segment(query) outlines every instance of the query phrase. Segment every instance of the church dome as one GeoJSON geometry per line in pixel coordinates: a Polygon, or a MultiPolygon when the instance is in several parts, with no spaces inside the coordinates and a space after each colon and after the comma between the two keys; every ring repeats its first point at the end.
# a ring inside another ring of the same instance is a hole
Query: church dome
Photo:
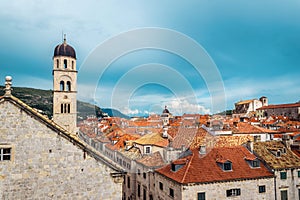
{"type": "Polygon", "coordinates": [[[73,47],[69,45],[66,43],[66,39],[65,38],[63,43],[56,46],[54,50],[54,57],[57,56],[64,56],[71,57],[75,59],[76,59],[76,53],[73,47]]]}
{"type": "Polygon", "coordinates": [[[164,108],[163,113],[170,113],[168,109],[167,110],[167,106],[165,106],[165,110],[164,108]]]}

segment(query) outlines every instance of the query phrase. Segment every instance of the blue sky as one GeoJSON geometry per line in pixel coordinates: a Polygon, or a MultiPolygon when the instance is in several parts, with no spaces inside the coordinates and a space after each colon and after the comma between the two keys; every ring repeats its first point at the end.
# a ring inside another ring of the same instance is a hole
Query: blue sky
{"type": "MultiPolygon", "coordinates": [[[[252,1],[231,0],[225,1],[220,0],[172,1],[86,1],[82,2],[62,1],[22,0],[24,1],[1,1],[0,6],[0,22],[1,26],[0,37],[0,74],[3,80],[6,75],[13,75],[13,85],[46,89],[52,89],[52,59],[54,47],[62,41],[62,32],[67,33],[67,40],[77,51],[78,84],[83,90],[78,92],[78,98],[84,100],[97,103],[102,107],[114,107],[125,113],[135,115],[142,115],[154,112],[160,112],[166,104],[174,114],[199,112],[200,113],[211,113],[219,110],[212,107],[212,98],[206,78],[202,76],[194,69],[193,65],[179,55],[158,49],[149,49],[145,48],[122,55],[113,61],[99,78],[99,83],[90,85],[84,83],[84,78],[88,78],[84,71],[95,73],[93,68],[87,65],[95,52],[101,54],[97,50],[106,41],[128,31],[150,27],[160,28],[175,31],[197,42],[204,50],[218,69],[224,87],[226,108],[232,109],[236,101],[267,96],[271,104],[296,102],[300,100],[300,66],[300,1],[296,0],[278,1],[280,0],[252,1]]],[[[118,45],[106,47],[105,53],[119,49],[118,45]]],[[[96,63],[101,68],[101,60],[96,63]]],[[[124,45],[121,41],[120,46],[124,45]]]]}

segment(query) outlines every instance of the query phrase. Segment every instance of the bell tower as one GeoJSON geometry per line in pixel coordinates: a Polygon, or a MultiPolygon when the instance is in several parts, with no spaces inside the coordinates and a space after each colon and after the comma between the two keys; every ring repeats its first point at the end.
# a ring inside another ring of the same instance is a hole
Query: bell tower
{"type": "Polygon", "coordinates": [[[75,134],[77,129],[77,101],[76,97],[77,93],[77,82],[76,57],[76,53],[73,47],[67,44],[65,35],[63,43],[56,46],[54,51],[53,62],[53,121],[61,126],[67,130],[71,133],[75,134]]]}

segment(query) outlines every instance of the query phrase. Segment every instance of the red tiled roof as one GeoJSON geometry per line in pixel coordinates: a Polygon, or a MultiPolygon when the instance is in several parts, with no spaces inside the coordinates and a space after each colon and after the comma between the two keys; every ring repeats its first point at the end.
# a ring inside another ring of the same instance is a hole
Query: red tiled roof
{"type": "Polygon", "coordinates": [[[155,171],[177,182],[182,183],[203,183],[225,181],[245,179],[251,179],[267,177],[272,177],[273,175],[261,162],[259,168],[251,168],[247,162],[245,161],[245,157],[252,157],[252,154],[244,147],[240,146],[238,147],[233,147],[215,148],[211,150],[208,154],[203,157],[201,157],[199,153],[196,149],[192,151],[192,155],[185,157],[188,160],[186,164],[176,172],[171,171],[171,164],[170,164],[155,171]],[[217,159],[230,160],[232,163],[232,171],[223,171],[216,161],[217,159]]]}
{"type": "Polygon", "coordinates": [[[264,133],[279,133],[276,131],[264,128],[249,124],[250,123],[244,122],[239,122],[236,127],[234,127],[232,128],[232,132],[236,134],[247,134],[264,133]]]}
{"type": "Polygon", "coordinates": [[[165,165],[165,162],[164,162],[162,157],[160,153],[158,152],[156,152],[150,155],[145,155],[140,159],[136,161],[146,166],[151,167],[160,167],[165,165]]]}
{"type": "Polygon", "coordinates": [[[197,128],[188,128],[180,127],[176,135],[173,140],[172,146],[175,148],[181,148],[183,146],[187,148],[191,145],[195,137],[198,130],[197,128]]]}
{"type": "Polygon", "coordinates": [[[284,104],[270,105],[261,107],[256,110],[259,110],[271,109],[282,108],[287,108],[296,107],[300,107],[300,103],[292,103],[288,104],[284,104]]]}

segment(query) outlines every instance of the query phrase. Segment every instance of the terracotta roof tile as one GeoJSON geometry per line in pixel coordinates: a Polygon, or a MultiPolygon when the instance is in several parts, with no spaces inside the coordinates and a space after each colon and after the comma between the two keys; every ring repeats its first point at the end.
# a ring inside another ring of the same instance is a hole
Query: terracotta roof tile
{"type": "Polygon", "coordinates": [[[158,152],[156,152],[150,155],[145,155],[140,159],[136,161],[146,166],[151,167],[160,167],[165,165],[165,163],[160,153],[158,152]]]}
{"type": "Polygon", "coordinates": [[[259,110],[271,109],[282,108],[289,108],[296,107],[300,107],[300,103],[291,103],[289,104],[282,104],[272,105],[264,106],[260,108],[256,109],[259,110]]]}
{"type": "Polygon", "coordinates": [[[150,133],[152,134],[147,134],[136,140],[134,142],[138,144],[145,145],[153,145],[161,147],[167,147],[169,143],[168,140],[168,139],[162,137],[160,133],[150,133]]]}
{"type": "Polygon", "coordinates": [[[235,180],[246,179],[251,179],[267,177],[273,177],[273,174],[261,163],[259,168],[251,168],[244,158],[247,157],[252,157],[252,154],[244,147],[240,146],[238,147],[233,147],[215,148],[210,151],[207,155],[203,156],[200,155],[197,149],[193,150],[191,155],[184,158],[187,159],[187,163],[181,168],[175,172],[171,170],[172,163],[155,171],[177,182],[182,183],[202,183],[215,182],[235,180]],[[232,163],[232,171],[224,171],[216,161],[217,159],[230,160],[232,163]]]}

